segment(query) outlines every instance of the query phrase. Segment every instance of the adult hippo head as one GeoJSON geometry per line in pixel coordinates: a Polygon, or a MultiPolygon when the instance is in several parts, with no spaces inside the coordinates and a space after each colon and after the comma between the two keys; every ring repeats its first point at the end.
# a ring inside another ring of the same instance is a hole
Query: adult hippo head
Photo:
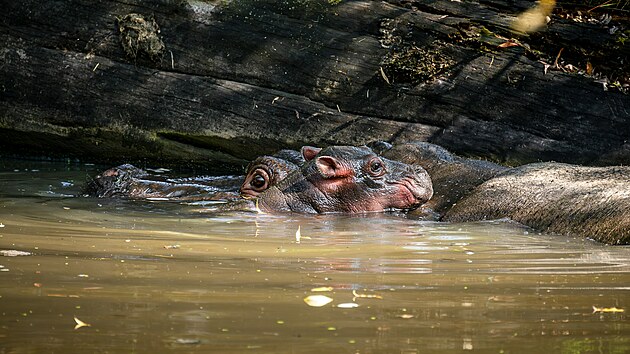
{"type": "Polygon", "coordinates": [[[291,173],[282,180],[276,182],[258,196],[258,206],[263,212],[284,211],[310,213],[347,213],[378,212],[393,209],[414,209],[429,200],[433,192],[430,177],[423,168],[386,159],[377,155],[369,147],[335,146],[322,149],[307,146],[302,148],[302,155],[305,162],[298,170],[291,173]]]}

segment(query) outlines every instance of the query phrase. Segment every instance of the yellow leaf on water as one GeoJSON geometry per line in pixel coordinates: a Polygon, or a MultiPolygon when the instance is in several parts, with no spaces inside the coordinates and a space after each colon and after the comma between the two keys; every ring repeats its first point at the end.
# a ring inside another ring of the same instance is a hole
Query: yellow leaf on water
{"type": "Polygon", "coordinates": [[[625,312],[625,309],[613,307],[608,308],[592,306],[593,310],[593,313],[598,313],[596,312],[603,313],[621,313],[625,312]]]}
{"type": "Polygon", "coordinates": [[[383,299],[383,297],[379,295],[373,294],[360,294],[355,291],[357,290],[353,290],[352,292],[354,297],[357,298],[370,298],[383,299]]]}
{"type": "Polygon", "coordinates": [[[82,321],[75,316],[74,319],[76,323],[76,326],[73,328],[76,330],[82,327],[90,327],[91,325],[82,321]]]}
{"type": "Polygon", "coordinates": [[[319,287],[311,289],[311,292],[329,292],[333,290],[333,287],[319,287]]]}
{"type": "Polygon", "coordinates": [[[311,295],[304,298],[304,302],[308,305],[314,307],[321,307],[326,305],[333,301],[333,299],[329,297],[322,295],[311,295]]]}

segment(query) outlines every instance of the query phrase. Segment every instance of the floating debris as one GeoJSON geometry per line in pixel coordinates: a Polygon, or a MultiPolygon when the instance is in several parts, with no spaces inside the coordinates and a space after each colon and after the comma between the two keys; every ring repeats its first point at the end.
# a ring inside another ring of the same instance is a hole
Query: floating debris
{"type": "Polygon", "coordinates": [[[28,256],[32,255],[32,253],[23,251],[13,250],[0,250],[0,255],[8,257],[24,256],[28,256]]]}
{"type": "Polygon", "coordinates": [[[4,228],[6,226],[2,223],[0,223],[0,228],[4,228]]]}
{"type": "Polygon", "coordinates": [[[355,303],[341,303],[336,306],[336,307],[341,308],[347,309],[356,308],[360,306],[359,304],[355,303]]]}
{"type": "Polygon", "coordinates": [[[607,308],[605,307],[600,307],[592,306],[593,310],[593,313],[621,313],[625,312],[625,309],[614,307],[607,308]]]}
{"type": "Polygon", "coordinates": [[[174,341],[178,344],[191,345],[201,344],[201,340],[197,339],[195,339],[179,338],[174,341]]]}
{"type": "Polygon", "coordinates": [[[173,245],[168,245],[162,246],[166,249],[179,249],[181,246],[179,244],[175,244],[173,245]]]}
{"type": "Polygon", "coordinates": [[[301,227],[299,224],[297,230],[295,234],[296,243],[300,243],[301,237],[301,227]]]}
{"type": "Polygon", "coordinates": [[[327,286],[323,286],[325,287],[318,287],[311,289],[311,292],[329,292],[333,290],[333,287],[327,286]]]}
{"type": "Polygon", "coordinates": [[[73,328],[76,330],[83,327],[91,327],[91,324],[86,323],[82,321],[75,316],[74,319],[76,323],[75,327],[73,328]]]}
{"type": "Polygon", "coordinates": [[[333,299],[329,297],[322,295],[311,295],[304,298],[304,302],[308,305],[312,307],[321,307],[326,305],[333,301],[333,299]]]}
{"type": "Polygon", "coordinates": [[[397,315],[396,317],[404,319],[410,319],[415,317],[414,315],[410,314],[400,314],[402,315],[397,315]]]}
{"type": "Polygon", "coordinates": [[[352,293],[355,298],[370,298],[383,299],[383,297],[379,295],[373,294],[360,294],[355,291],[357,290],[353,290],[352,293]]]}

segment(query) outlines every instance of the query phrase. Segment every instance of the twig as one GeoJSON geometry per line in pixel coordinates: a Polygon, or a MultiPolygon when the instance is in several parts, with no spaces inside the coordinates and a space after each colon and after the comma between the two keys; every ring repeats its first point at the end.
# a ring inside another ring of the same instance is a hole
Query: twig
{"type": "Polygon", "coordinates": [[[562,52],[563,52],[564,48],[561,48],[558,53],[554,62],[554,64],[555,68],[559,68],[558,63],[560,57],[562,52]]]}

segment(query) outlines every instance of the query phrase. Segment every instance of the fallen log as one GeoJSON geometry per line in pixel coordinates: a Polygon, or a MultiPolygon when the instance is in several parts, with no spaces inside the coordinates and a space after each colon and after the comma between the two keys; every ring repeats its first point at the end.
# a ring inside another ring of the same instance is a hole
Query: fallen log
{"type": "Polygon", "coordinates": [[[544,53],[535,53],[531,45],[551,40],[560,45],[591,46],[612,51],[624,64],[615,75],[627,75],[627,46],[614,47],[615,38],[598,23],[572,26],[570,21],[557,18],[543,34],[511,42],[510,21],[526,7],[522,2],[511,11],[493,1],[466,2],[436,1],[389,2],[355,1],[330,2],[272,1],[218,2],[186,1],[130,2],[72,0],[68,1],[3,1],[0,28],[2,90],[0,96],[0,146],[3,155],[69,156],[114,164],[139,161],[210,166],[219,173],[242,168],[246,160],[284,148],[296,148],[302,145],[360,144],[379,139],[395,143],[416,140],[433,142],[461,155],[480,157],[511,165],[550,160],[595,165],[630,163],[630,99],[619,90],[607,90],[591,76],[543,63],[544,53]],[[125,48],[125,18],[155,23],[154,34],[163,44],[155,53],[125,48]]]}

